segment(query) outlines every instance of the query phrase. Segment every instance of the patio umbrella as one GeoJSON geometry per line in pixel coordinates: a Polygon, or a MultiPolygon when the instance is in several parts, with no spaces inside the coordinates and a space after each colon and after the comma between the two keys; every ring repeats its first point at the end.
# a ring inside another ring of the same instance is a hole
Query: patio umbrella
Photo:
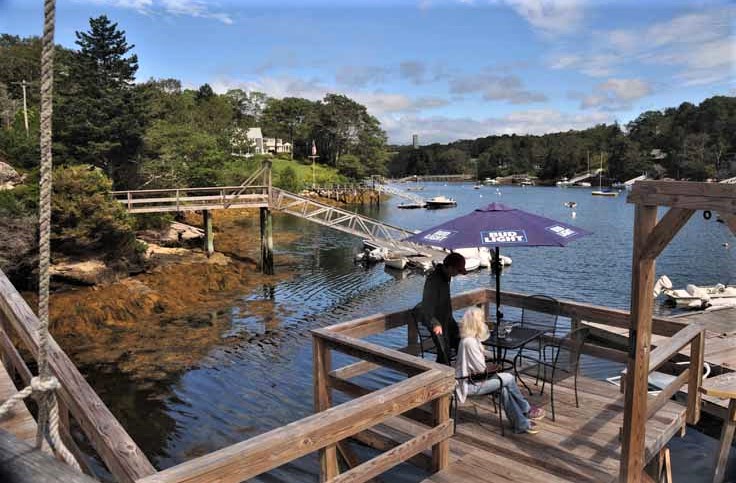
{"type": "Polygon", "coordinates": [[[495,248],[495,255],[493,265],[496,281],[496,313],[497,323],[503,316],[500,310],[500,247],[527,247],[550,246],[562,247],[574,240],[592,233],[574,226],[510,207],[501,203],[492,203],[486,207],[477,209],[470,213],[425,230],[405,239],[410,242],[453,250],[464,248],[491,247],[495,248]]]}

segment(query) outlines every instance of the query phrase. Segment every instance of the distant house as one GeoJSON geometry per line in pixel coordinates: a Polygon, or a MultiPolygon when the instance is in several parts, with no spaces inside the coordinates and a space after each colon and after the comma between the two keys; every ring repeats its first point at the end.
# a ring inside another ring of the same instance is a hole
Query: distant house
{"type": "Polygon", "coordinates": [[[253,146],[253,154],[273,154],[290,153],[292,148],[291,144],[283,141],[279,138],[273,138],[263,137],[262,131],[260,127],[248,128],[247,137],[253,146]]]}

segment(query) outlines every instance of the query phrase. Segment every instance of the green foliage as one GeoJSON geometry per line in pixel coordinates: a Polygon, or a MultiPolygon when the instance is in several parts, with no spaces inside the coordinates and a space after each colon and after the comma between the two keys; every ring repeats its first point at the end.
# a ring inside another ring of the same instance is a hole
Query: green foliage
{"type": "Polygon", "coordinates": [[[90,32],[76,32],[79,49],[72,57],[68,74],[59,80],[60,92],[54,113],[56,150],[62,161],[69,163],[86,163],[102,168],[116,181],[116,186],[132,185],[135,177],[135,159],[142,145],[144,127],[140,99],[133,85],[138,67],[136,54],[128,55],[134,47],[127,43],[124,31],[118,30],[117,25],[103,15],[97,18],[90,19],[90,32]]]}
{"type": "Polygon", "coordinates": [[[292,166],[288,166],[280,172],[276,186],[285,190],[293,192],[300,190],[301,186],[298,178],[296,172],[292,166]]]}
{"type": "Polygon", "coordinates": [[[54,171],[52,205],[52,247],[56,251],[68,254],[83,254],[89,252],[102,251],[115,258],[135,255],[135,239],[130,219],[121,204],[112,199],[108,193],[112,188],[112,184],[102,171],[88,166],[78,165],[58,168],[54,171]]]}

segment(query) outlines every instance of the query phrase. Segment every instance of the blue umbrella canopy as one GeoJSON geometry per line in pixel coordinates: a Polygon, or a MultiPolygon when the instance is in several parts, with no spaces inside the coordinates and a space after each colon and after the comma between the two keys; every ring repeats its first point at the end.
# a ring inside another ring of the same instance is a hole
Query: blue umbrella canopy
{"type": "MultiPolygon", "coordinates": [[[[496,249],[493,265],[496,283],[496,321],[502,320],[503,315],[500,311],[500,280],[499,247],[527,247],[550,246],[562,247],[572,241],[593,233],[577,227],[507,206],[501,203],[492,203],[483,208],[479,208],[468,214],[428,229],[405,239],[407,241],[452,250],[464,248],[487,247],[496,249]]],[[[493,329],[497,330],[498,324],[493,329]]]]}
{"type": "Polygon", "coordinates": [[[501,203],[492,203],[485,207],[477,209],[470,213],[425,230],[406,239],[412,242],[451,250],[463,248],[479,247],[556,246],[561,247],[574,240],[590,234],[590,232],[574,226],[510,207],[501,203]]]}

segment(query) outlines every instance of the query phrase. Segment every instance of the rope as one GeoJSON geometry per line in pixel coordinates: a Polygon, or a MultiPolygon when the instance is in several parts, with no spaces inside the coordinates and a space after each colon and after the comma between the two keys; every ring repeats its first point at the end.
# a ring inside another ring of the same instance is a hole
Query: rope
{"type": "Polygon", "coordinates": [[[40,186],[40,230],[39,321],[38,333],[39,343],[39,352],[38,356],[39,376],[31,379],[30,385],[8,399],[0,407],[0,418],[9,413],[16,404],[32,395],[38,400],[39,412],[36,440],[36,447],[41,447],[47,427],[52,447],[62,458],[65,462],[81,472],[78,463],[62,442],[59,432],[59,412],[55,392],[60,386],[59,382],[52,374],[48,363],[49,331],[49,284],[52,172],[52,122],[53,104],[52,100],[55,11],[55,0],[45,0],[44,7],[45,22],[42,43],[41,72],[40,145],[41,153],[40,186]]]}

